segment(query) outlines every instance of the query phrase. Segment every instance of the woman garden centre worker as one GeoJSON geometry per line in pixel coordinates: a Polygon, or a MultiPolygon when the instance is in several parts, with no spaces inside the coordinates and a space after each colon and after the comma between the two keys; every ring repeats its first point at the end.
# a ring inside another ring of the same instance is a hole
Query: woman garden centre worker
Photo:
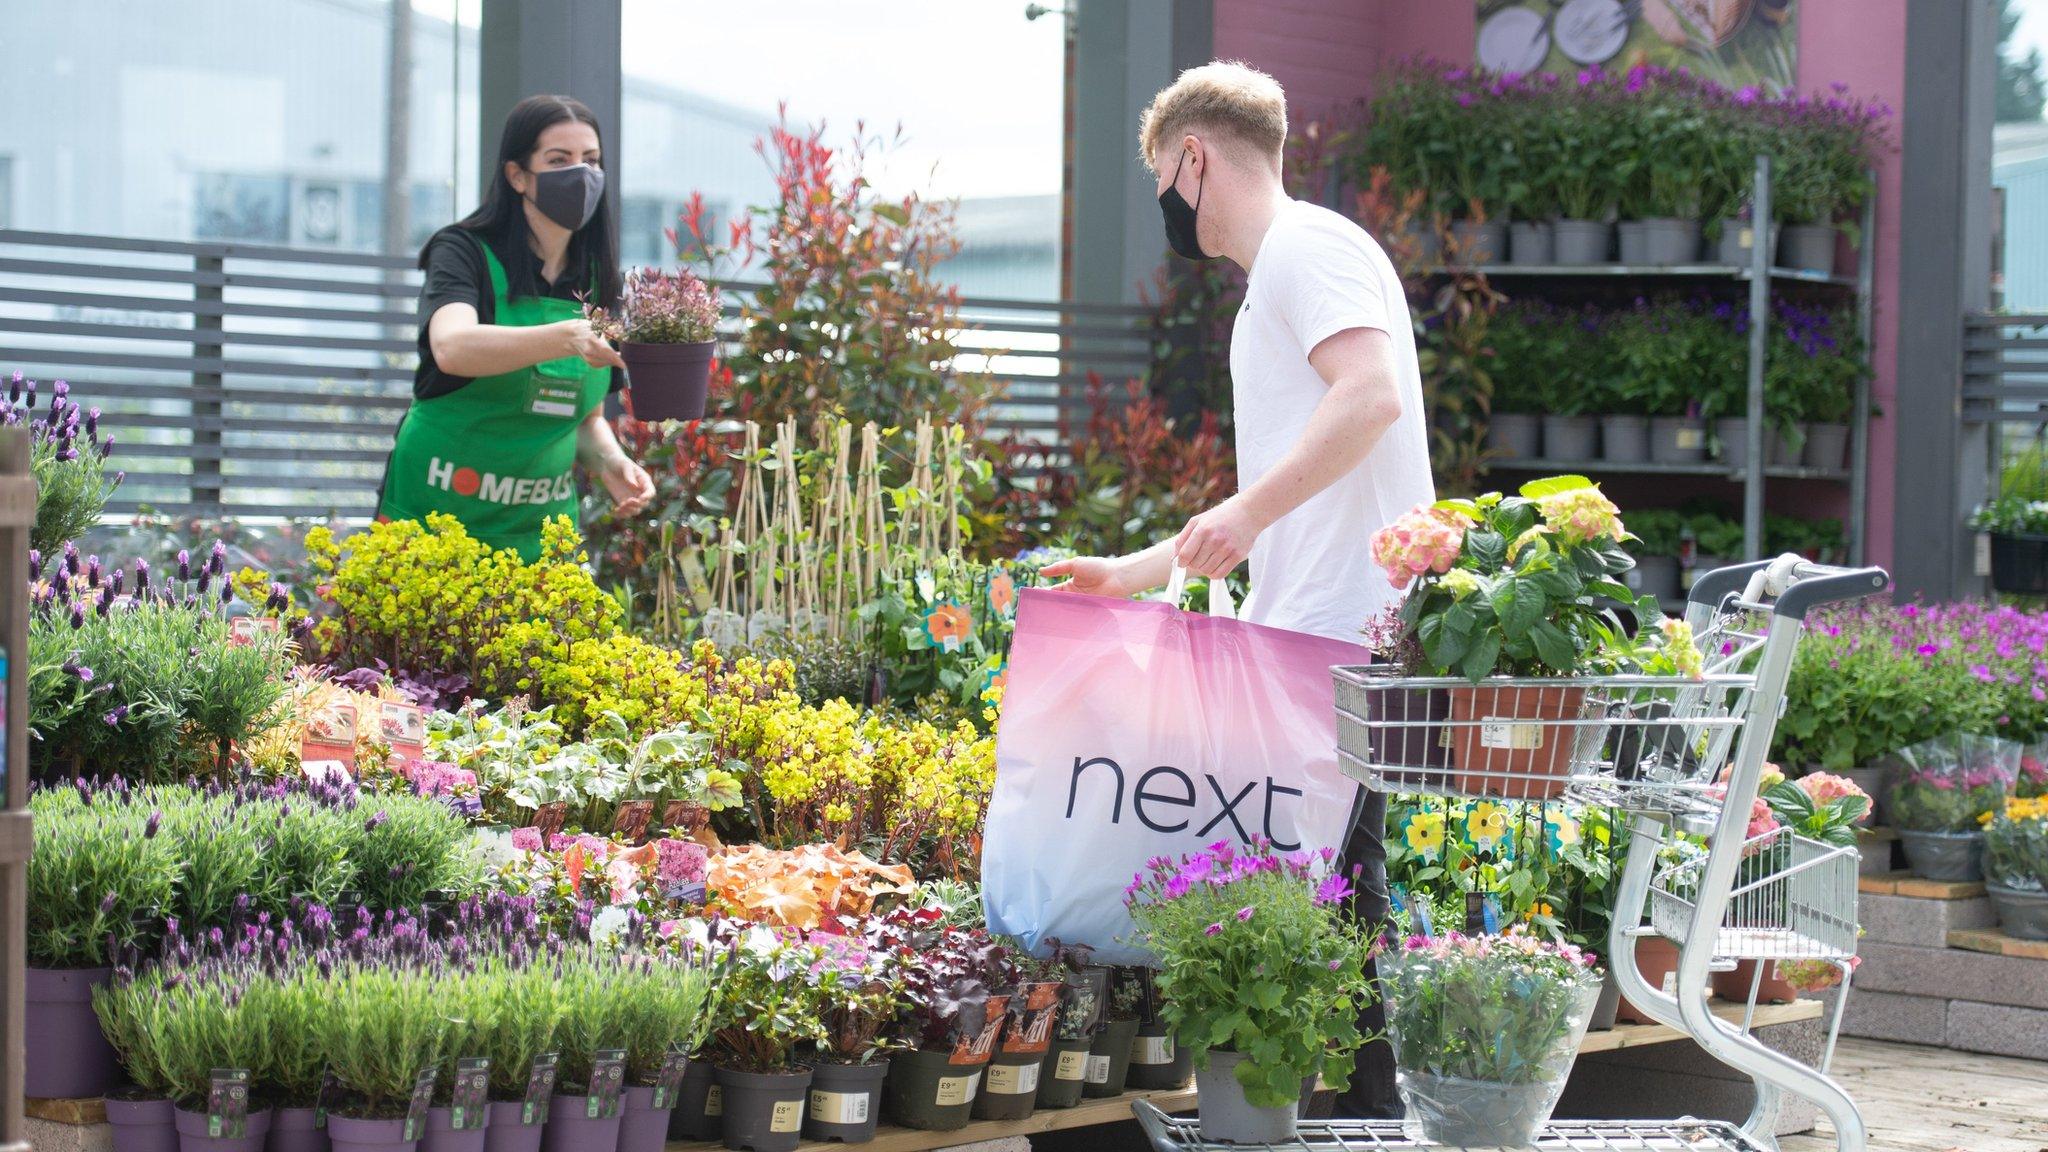
{"type": "Polygon", "coordinates": [[[602,484],[621,516],[637,514],[655,494],[649,474],[623,453],[602,411],[624,361],[583,316],[585,300],[616,313],[620,292],[616,230],[603,196],[602,145],[597,121],[587,106],[565,96],[527,97],[508,114],[501,139],[498,169],[477,211],[432,236],[419,257],[425,274],[414,399],[399,427],[380,495],[379,519],[422,519],[429,512],[453,513],[473,536],[495,547],[517,549],[528,562],[539,556],[542,522],[554,516],[577,517],[576,466],[602,484]]]}

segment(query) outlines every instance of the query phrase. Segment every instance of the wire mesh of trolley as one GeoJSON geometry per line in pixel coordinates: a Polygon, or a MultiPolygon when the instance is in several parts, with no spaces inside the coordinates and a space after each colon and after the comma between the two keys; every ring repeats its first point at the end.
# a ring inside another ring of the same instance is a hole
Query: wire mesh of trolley
{"type": "MultiPolygon", "coordinates": [[[[1749,822],[1804,619],[1813,609],[1882,592],[1890,581],[1881,569],[1841,569],[1786,557],[1705,573],[1691,589],[1685,616],[1706,664],[1698,678],[1639,675],[1469,680],[1405,676],[1380,666],[1334,668],[1341,763],[1348,774],[1381,792],[1609,806],[1629,815],[1632,832],[1615,907],[1640,911],[1615,917],[1608,952],[1621,993],[1644,1014],[1695,1039],[1712,1057],[1746,1075],[1757,1085],[1756,1106],[1743,1124],[1699,1120],[1551,1121],[1534,1146],[1543,1150],[1772,1150],[1778,1101],[1785,1091],[1815,1102],[1834,1125],[1838,1152],[1864,1152],[1867,1136],[1853,1100],[1824,1072],[1764,1046],[1748,1028],[1712,1014],[1707,999],[1708,973],[1742,959],[1831,961],[1847,973],[1856,942],[1857,852],[1804,839],[1786,828],[1750,837],[1749,822]],[[1649,985],[1635,964],[1635,939],[1654,933],[1679,945],[1677,968],[1662,988],[1649,985]]],[[[1290,1148],[1313,1152],[1430,1147],[1405,1135],[1400,1121],[1305,1121],[1290,1148]]],[[[1223,1148],[1203,1142],[1197,1121],[1174,1119],[1140,1102],[1137,1116],[1158,1152],[1223,1148]]]]}

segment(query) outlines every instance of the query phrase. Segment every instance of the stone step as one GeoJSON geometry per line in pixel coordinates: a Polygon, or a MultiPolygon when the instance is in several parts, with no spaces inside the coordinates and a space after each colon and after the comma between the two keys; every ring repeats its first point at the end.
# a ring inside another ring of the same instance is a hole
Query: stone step
{"type": "Polygon", "coordinates": [[[1946,933],[1948,947],[1982,953],[2035,960],[2048,960],[2048,940],[2025,940],[2012,937],[1993,927],[1954,927],[1946,933]]]}
{"type": "Polygon", "coordinates": [[[2048,1060],[2048,1011],[1957,1000],[1949,1004],[1946,1023],[1946,1046],[1953,1049],[2036,1060],[2048,1060]]]}
{"type": "Polygon", "coordinates": [[[1954,900],[1864,893],[1859,896],[1857,918],[1865,933],[1863,943],[1887,943],[1934,947],[1947,944],[1952,933],[1961,930],[1984,928],[1995,923],[1996,913],[1988,897],[1954,900]]]}
{"type": "MultiPolygon", "coordinates": [[[[1929,1045],[1946,1042],[1949,1001],[1943,998],[1874,991],[1863,987],[1860,979],[1853,982],[1841,1027],[1841,1034],[1887,1041],[1929,1045]]],[[[1822,997],[1832,1005],[1838,990],[1830,989],[1822,997]]]]}
{"type": "Polygon", "coordinates": [[[1901,896],[1935,900],[1967,900],[1983,897],[1985,893],[1983,882],[1954,882],[1926,880],[1914,876],[1909,872],[1900,871],[1885,874],[1860,876],[1858,883],[1859,892],[1865,895],[1880,895],[1901,896]]]}
{"type": "Polygon", "coordinates": [[[1853,981],[1857,991],[1887,992],[1915,996],[1928,996],[2048,1010],[2048,977],[2039,960],[2018,956],[1994,955],[1946,947],[1945,938],[1939,947],[1925,947],[1864,941],[1860,950],[1864,960],[1853,981]]]}

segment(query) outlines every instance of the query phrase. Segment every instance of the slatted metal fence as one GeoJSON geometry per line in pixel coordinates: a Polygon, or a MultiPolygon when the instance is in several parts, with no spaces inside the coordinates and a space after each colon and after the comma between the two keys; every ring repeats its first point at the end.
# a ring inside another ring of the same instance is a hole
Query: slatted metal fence
{"type": "MultiPolygon", "coordinates": [[[[409,403],[416,354],[418,273],[409,259],[360,253],[0,230],[0,369],[43,381],[68,380],[83,403],[103,408],[127,479],[110,511],[125,514],[144,506],[175,515],[366,518],[370,514],[395,425],[409,403]]],[[[1130,306],[992,299],[963,300],[954,368],[989,372],[1004,390],[995,428],[1048,446],[1056,459],[1063,429],[1083,415],[1090,372],[1112,382],[1144,374],[1151,358],[1150,310],[1130,306]]],[[[739,300],[752,286],[726,285],[729,339],[737,329],[739,300]]]]}

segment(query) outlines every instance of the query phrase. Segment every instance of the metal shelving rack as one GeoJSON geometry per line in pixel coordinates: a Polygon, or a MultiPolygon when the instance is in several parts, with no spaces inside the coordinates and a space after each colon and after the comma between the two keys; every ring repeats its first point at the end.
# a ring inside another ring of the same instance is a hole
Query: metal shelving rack
{"type": "MultiPolygon", "coordinates": [[[[1749,284],[1748,435],[1746,462],[1739,470],[1711,462],[1696,464],[1638,464],[1540,459],[1501,460],[1489,466],[1504,471],[1591,471],[1615,474],[1681,474],[1723,477],[1742,484],[1746,560],[1762,556],[1764,489],[1768,478],[1847,482],[1850,490],[1847,532],[1848,562],[1861,565],[1866,547],[1870,398],[1870,380],[1859,382],[1851,418],[1850,459],[1848,469],[1772,468],[1766,461],[1764,387],[1771,291],[1773,284],[1804,283],[1852,289],[1855,295],[1857,324],[1867,357],[1870,353],[1876,199],[1874,192],[1864,205],[1857,272],[1850,276],[1773,266],[1772,243],[1752,243],[1749,266],[1706,263],[1679,265],[1524,265],[1497,263],[1472,266],[1490,278],[1730,280],[1749,284]]],[[[1759,154],[1753,180],[1753,220],[1771,219],[1771,158],[1759,154]]]]}

